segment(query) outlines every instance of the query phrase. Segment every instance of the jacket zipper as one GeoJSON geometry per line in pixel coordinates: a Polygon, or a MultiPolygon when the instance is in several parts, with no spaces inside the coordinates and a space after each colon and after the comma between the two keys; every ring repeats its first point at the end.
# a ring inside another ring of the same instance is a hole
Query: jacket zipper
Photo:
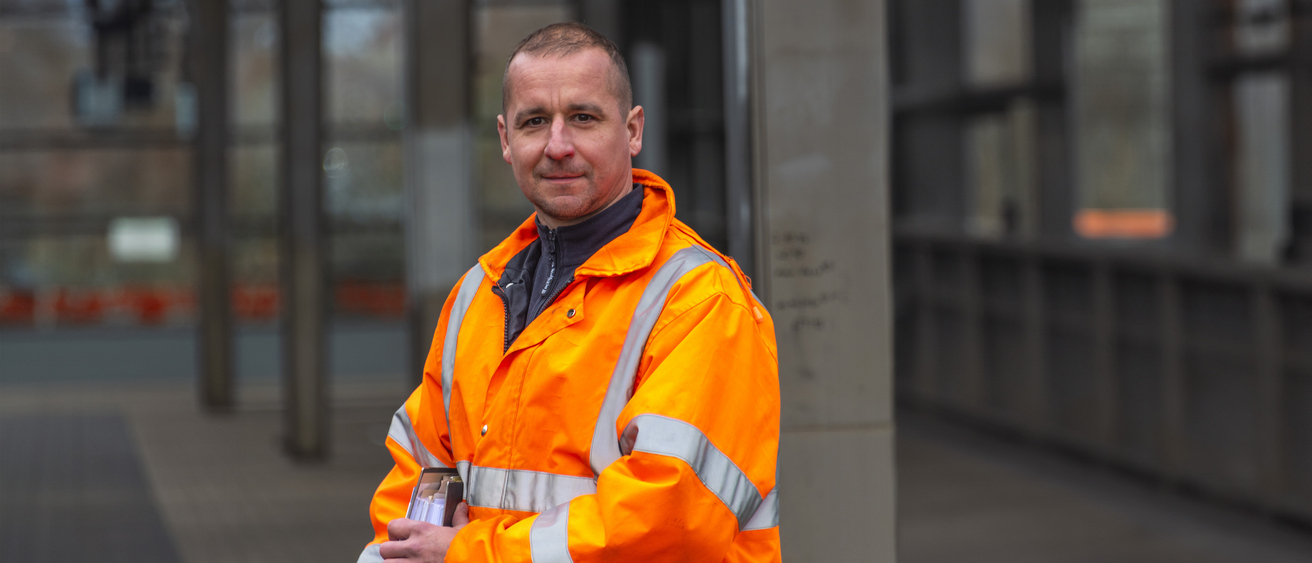
{"type": "MultiPolygon", "coordinates": [[[[498,281],[494,286],[494,293],[503,301],[503,355],[508,349],[510,344],[509,339],[509,312],[508,297],[504,287],[503,289],[498,281]]],[[[507,286],[514,284],[512,283],[507,286]]]]}
{"type": "Polygon", "coordinates": [[[550,251],[547,255],[551,261],[551,265],[548,277],[544,286],[540,293],[545,295],[554,280],[554,276],[558,262],[556,254],[559,248],[556,239],[556,230],[549,230],[550,241],[550,251]]]}
{"type": "MultiPolygon", "coordinates": [[[[540,294],[545,294],[552,284],[559,260],[556,255],[559,250],[558,242],[556,240],[556,230],[549,230],[551,252],[547,253],[551,262],[551,266],[548,278],[540,294]]],[[[573,282],[575,278],[571,277],[550,295],[547,300],[543,302],[542,309],[535,316],[541,315],[568,286],[573,282]]]]}

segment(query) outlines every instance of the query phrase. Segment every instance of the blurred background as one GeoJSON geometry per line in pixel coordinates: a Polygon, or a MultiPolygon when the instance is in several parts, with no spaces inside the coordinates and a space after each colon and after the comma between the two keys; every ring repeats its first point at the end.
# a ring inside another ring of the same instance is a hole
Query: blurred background
{"type": "MultiPolygon", "coordinates": [[[[504,62],[520,38],[549,22],[583,20],[616,40],[626,54],[647,127],[639,165],[674,185],[680,218],[758,277],[763,242],[753,227],[753,104],[738,87],[752,65],[739,50],[755,2],[740,0],[306,0],[0,0],[0,561],[350,561],[370,538],[367,502],[392,462],[382,444],[391,414],[416,383],[442,300],[458,275],[532,213],[500,155],[496,134],[504,62]]],[[[1305,0],[891,0],[882,4],[887,68],[888,158],[897,435],[898,559],[905,561],[1312,561],[1312,103],[1312,3],[1305,0]]]]}

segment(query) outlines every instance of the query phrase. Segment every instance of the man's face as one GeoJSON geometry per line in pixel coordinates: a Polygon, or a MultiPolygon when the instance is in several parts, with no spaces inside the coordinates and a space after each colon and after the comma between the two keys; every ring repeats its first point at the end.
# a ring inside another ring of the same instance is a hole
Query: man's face
{"type": "Polygon", "coordinates": [[[542,222],[552,228],[580,222],[617,200],[629,191],[632,180],[631,158],[640,152],[644,118],[642,107],[622,108],[613,84],[613,68],[609,59],[601,49],[586,49],[564,57],[519,54],[509,64],[506,86],[509,93],[504,115],[498,116],[498,128],[504,160],[509,164],[522,191],[535,207],[542,222]]]}

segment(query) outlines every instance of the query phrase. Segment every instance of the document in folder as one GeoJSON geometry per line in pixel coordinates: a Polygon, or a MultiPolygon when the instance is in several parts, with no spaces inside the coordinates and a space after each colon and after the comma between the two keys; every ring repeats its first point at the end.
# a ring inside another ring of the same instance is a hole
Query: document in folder
{"type": "Polygon", "coordinates": [[[448,468],[424,468],[414,489],[406,515],[408,519],[427,522],[442,526],[452,526],[456,506],[463,500],[463,483],[456,470],[448,468]]]}

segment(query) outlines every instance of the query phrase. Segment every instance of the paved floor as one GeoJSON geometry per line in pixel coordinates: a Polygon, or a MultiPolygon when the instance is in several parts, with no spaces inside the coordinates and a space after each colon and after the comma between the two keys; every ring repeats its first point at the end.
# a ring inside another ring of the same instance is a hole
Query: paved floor
{"type": "MultiPolygon", "coordinates": [[[[223,415],[204,414],[196,408],[193,389],[181,382],[85,383],[58,385],[0,385],[0,421],[100,421],[105,438],[58,444],[72,449],[112,446],[135,454],[145,483],[135,498],[150,499],[174,548],[144,554],[138,561],[183,561],[187,563],[352,561],[370,536],[366,512],[372,490],[391,464],[382,443],[390,416],[408,391],[399,377],[339,381],[334,386],[333,456],[327,463],[296,463],[283,456],[279,447],[280,417],[277,388],[271,384],[244,386],[237,411],[223,415]],[[113,438],[115,424],[121,425],[123,438],[113,438]]],[[[899,413],[899,550],[901,563],[976,562],[1312,562],[1312,534],[1248,514],[1181,497],[1104,470],[1017,445],[915,413],[899,413]]],[[[33,548],[33,541],[82,541],[48,518],[39,533],[0,533],[0,554],[35,554],[22,560],[36,562],[86,561],[85,550],[33,548]]],[[[10,445],[0,457],[51,455],[10,445]]],[[[0,491],[21,489],[23,484],[7,483],[0,491]]]]}
{"type": "Polygon", "coordinates": [[[1312,563],[1312,531],[1282,524],[1251,513],[1184,496],[1106,469],[966,428],[919,413],[898,412],[899,550],[901,563],[991,562],[1244,563],[1312,563]]]}
{"type": "Polygon", "coordinates": [[[180,557],[156,507],[129,429],[122,416],[110,414],[68,415],[33,414],[0,417],[0,519],[0,561],[86,561],[129,563],[139,561],[180,562],[180,557]]]}
{"type": "MultiPolygon", "coordinates": [[[[327,463],[296,463],[281,454],[279,437],[281,421],[276,386],[246,387],[240,394],[241,407],[231,414],[211,415],[198,411],[191,387],[174,383],[21,387],[0,387],[0,416],[14,418],[39,415],[48,417],[96,415],[123,418],[131,432],[154,500],[183,561],[188,563],[353,561],[372,536],[366,512],[372,491],[390,467],[391,460],[382,444],[391,415],[407,393],[398,378],[337,383],[332,428],[333,455],[327,463]]],[[[32,542],[53,537],[69,541],[81,541],[47,529],[46,534],[17,537],[0,533],[0,542],[32,542]]],[[[66,557],[47,551],[32,562],[97,561],[101,558],[66,557]]],[[[0,545],[0,552],[27,552],[23,546],[0,545]]],[[[136,561],[170,561],[165,557],[142,557],[136,561]]]]}

